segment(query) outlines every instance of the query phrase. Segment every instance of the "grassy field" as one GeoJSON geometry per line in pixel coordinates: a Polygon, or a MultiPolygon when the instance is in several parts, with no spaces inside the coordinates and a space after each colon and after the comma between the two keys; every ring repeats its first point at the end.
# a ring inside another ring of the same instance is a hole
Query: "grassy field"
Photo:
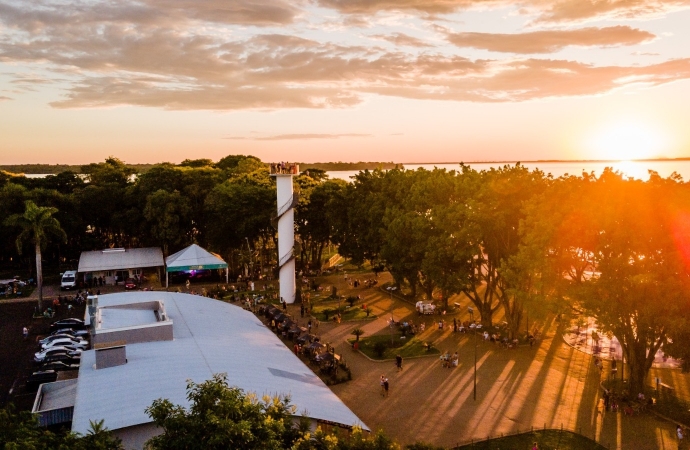
{"type": "MultiPolygon", "coordinates": [[[[351,307],[344,302],[342,302],[340,306],[341,314],[341,321],[349,321],[373,319],[377,317],[373,314],[367,315],[366,311],[359,305],[351,307]]],[[[317,305],[312,308],[312,315],[320,321],[324,321],[333,320],[333,318],[336,314],[338,310],[338,302],[330,302],[328,303],[322,303],[317,305]]]]}
{"type": "MultiPolygon", "coordinates": [[[[392,339],[390,335],[378,335],[367,337],[361,337],[359,341],[359,350],[370,358],[376,360],[388,360],[393,359],[399,354],[404,358],[432,355],[440,355],[439,350],[433,347],[429,349],[425,346],[425,342],[413,337],[402,339],[400,333],[394,333],[392,339]],[[377,349],[381,348],[381,354],[377,349]]],[[[351,339],[347,341],[352,344],[355,340],[351,339]]]]}
{"type": "Polygon", "coordinates": [[[579,434],[568,431],[552,430],[540,430],[516,435],[493,439],[471,444],[455,447],[456,450],[522,450],[531,449],[536,441],[540,450],[605,450],[605,447],[586,437],[579,434]]]}

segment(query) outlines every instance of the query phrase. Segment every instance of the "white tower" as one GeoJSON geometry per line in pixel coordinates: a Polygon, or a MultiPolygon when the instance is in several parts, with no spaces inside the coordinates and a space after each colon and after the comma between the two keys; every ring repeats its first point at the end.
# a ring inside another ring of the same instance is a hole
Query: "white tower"
{"type": "Polygon", "coordinates": [[[278,222],[278,257],[280,292],[280,297],[288,303],[294,303],[296,291],[295,272],[294,237],[294,209],[298,202],[298,194],[293,192],[293,175],[299,174],[299,167],[295,164],[281,164],[271,164],[271,175],[276,177],[277,193],[277,211],[276,218],[278,222]]]}

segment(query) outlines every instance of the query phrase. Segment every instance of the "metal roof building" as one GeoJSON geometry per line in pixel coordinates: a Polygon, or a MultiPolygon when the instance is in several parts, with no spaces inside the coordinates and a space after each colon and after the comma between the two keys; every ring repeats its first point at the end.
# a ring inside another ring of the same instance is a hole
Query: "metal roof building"
{"type": "Polygon", "coordinates": [[[160,267],[164,266],[164,261],[161,249],[157,247],[149,248],[116,248],[93,251],[86,251],[81,253],[78,268],[78,272],[82,273],[91,272],[110,271],[130,269],[156,267],[160,267]]]}
{"type": "Polygon", "coordinates": [[[253,314],[239,307],[203,297],[185,294],[154,291],[110,294],[97,298],[97,306],[92,308],[89,319],[94,321],[93,342],[100,341],[94,348],[82,354],[73,411],[72,430],[81,433],[89,431],[89,420],[104,420],[106,426],[122,439],[127,448],[142,448],[145,441],[159,432],[144,411],[155,399],[166,398],[176,404],[189,405],[186,395],[187,379],[199,383],[209,379],[216,373],[226,373],[229,384],[257,394],[288,394],[299,413],[311,418],[314,425],[319,422],[347,426],[358,425],[367,430],[358,418],[324,383],[253,314]],[[103,341],[116,341],[111,348],[103,341]],[[112,356],[101,356],[110,351],[112,356]],[[111,363],[119,358],[120,363],[111,363]]]}

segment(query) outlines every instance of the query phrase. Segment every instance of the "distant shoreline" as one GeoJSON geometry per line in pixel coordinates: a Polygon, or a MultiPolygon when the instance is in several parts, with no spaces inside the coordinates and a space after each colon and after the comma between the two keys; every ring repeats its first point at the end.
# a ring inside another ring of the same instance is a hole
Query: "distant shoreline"
{"type": "Polygon", "coordinates": [[[553,159],[555,160],[500,160],[470,161],[434,162],[404,162],[398,164],[407,165],[435,165],[462,164],[505,164],[526,163],[530,164],[539,163],[597,163],[620,162],[626,161],[637,162],[663,162],[686,161],[690,161],[690,157],[681,157],[677,158],[659,158],[637,159],[626,160],[608,159],[561,160],[553,159]]]}
{"type": "MultiPolygon", "coordinates": [[[[510,160],[478,161],[438,162],[405,162],[401,163],[387,162],[333,162],[299,163],[304,171],[312,168],[327,171],[348,171],[381,169],[386,170],[408,165],[439,165],[464,164],[468,165],[477,164],[514,164],[518,163],[525,164],[552,163],[616,163],[624,160],[556,160],[510,160]]],[[[68,171],[81,174],[81,167],[88,164],[79,165],[57,164],[13,164],[11,165],[0,165],[0,170],[16,174],[56,174],[68,171]]],[[[629,160],[633,162],[677,162],[690,161],[690,157],[681,157],[679,158],[658,158],[629,160]]],[[[126,164],[140,173],[145,172],[157,164],[126,164]]]]}

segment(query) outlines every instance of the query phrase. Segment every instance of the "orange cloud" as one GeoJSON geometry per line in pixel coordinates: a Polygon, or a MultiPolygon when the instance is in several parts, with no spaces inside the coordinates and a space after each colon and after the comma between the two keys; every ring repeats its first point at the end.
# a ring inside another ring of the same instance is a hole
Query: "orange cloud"
{"type": "Polygon", "coordinates": [[[403,33],[395,32],[397,33],[371,35],[370,37],[375,39],[384,40],[389,42],[397,46],[407,46],[420,48],[427,47],[433,47],[432,45],[427,43],[420,39],[407,35],[403,33]]]}
{"type": "Polygon", "coordinates": [[[656,37],[652,33],[627,26],[616,26],[601,28],[593,27],[571,30],[550,30],[511,34],[501,34],[470,32],[460,33],[449,33],[447,37],[448,41],[459,47],[468,47],[498,52],[527,54],[556,52],[568,46],[584,46],[589,47],[596,46],[600,47],[639,44],[651,40],[656,37]]]}
{"type": "MultiPolygon", "coordinates": [[[[643,66],[603,66],[551,59],[475,59],[432,51],[417,54],[397,47],[393,52],[379,46],[341,45],[277,33],[255,35],[256,31],[236,37],[220,32],[202,18],[212,14],[212,6],[225,10],[213,16],[218,20],[263,24],[271,20],[293,20],[293,8],[285,3],[254,2],[241,11],[251,0],[240,0],[231,6],[219,0],[198,4],[189,0],[166,0],[167,8],[154,9],[152,0],[136,3],[94,3],[93,8],[15,7],[0,2],[0,61],[16,65],[36,66],[59,75],[65,96],[51,105],[57,108],[83,108],[133,105],[172,109],[206,109],[213,110],[351,107],[368,94],[453,101],[510,102],[552,97],[602,94],[624,86],[640,84],[655,85],[690,78],[690,58],[643,66]],[[292,13],[278,14],[272,7],[292,13]]],[[[649,39],[653,35],[627,26],[565,31],[545,31],[514,35],[456,34],[451,36],[474,46],[518,53],[551,51],[566,45],[617,45],[649,39]]],[[[385,36],[403,47],[420,43],[400,32],[385,36]]],[[[453,8],[459,2],[448,1],[439,5],[453,8]]]]}
{"type": "Polygon", "coordinates": [[[578,22],[595,19],[610,18],[616,19],[627,18],[635,18],[659,15],[671,11],[690,7],[690,0],[524,0],[515,2],[508,0],[317,0],[321,6],[332,8],[346,14],[371,14],[381,11],[398,11],[419,12],[433,17],[438,15],[479,8],[486,9],[493,8],[516,7],[524,14],[536,15],[536,21],[545,23],[578,22]]]}

